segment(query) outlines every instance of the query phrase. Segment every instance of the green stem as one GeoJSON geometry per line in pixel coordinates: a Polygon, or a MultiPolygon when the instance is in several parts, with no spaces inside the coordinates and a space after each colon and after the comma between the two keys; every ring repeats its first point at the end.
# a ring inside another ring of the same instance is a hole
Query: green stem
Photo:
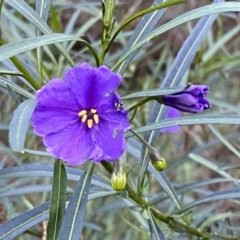
{"type": "Polygon", "coordinates": [[[155,97],[148,97],[146,98],[134,105],[128,109],[126,110],[129,112],[130,112],[137,109],[139,107],[152,100],[155,100],[155,97]]]}
{"type": "MultiPolygon", "coordinates": [[[[13,56],[15,57],[11,57],[10,59],[17,68],[23,75],[23,76],[36,90],[41,88],[40,84],[36,81],[33,77],[24,66],[17,57],[13,56]]],[[[3,46],[5,44],[2,38],[0,36],[0,46],[3,46]]]]}
{"type": "MultiPolygon", "coordinates": [[[[1,0],[0,3],[0,17],[2,14],[2,9],[4,1],[5,0],[1,0]]],[[[2,24],[1,26],[2,22],[0,18],[0,37],[2,34],[2,24]]]]}
{"type": "Polygon", "coordinates": [[[107,47],[105,51],[107,52],[110,47],[112,43],[116,38],[123,28],[133,21],[134,20],[151,12],[161,9],[169,7],[174,5],[179,4],[184,2],[184,0],[171,0],[167,1],[143,10],[133,15],[129,18],[124,21],[118,28],[109,42],[107,47]]]}
{"type": "MultiPolygon", "coordinates": [[[[174,232],[174,229],[179,228],[192,235],[199,237],[203,237],[211,239],[217,238],[225,240],[239,240],[239,237],[235,237],[223,236],[216,234],[211,234],[207,232],[203,232],[199,230],[199,229],[195,227],[179,221],[170,216],[160,212],[154,208],[149,206],[146,200],[142,197],[136,192],[135,192],[127,183],[125,188],[128,193],[128,197],[131,199],[144,209],[146,209],[150,208],[150,210],[155,217],[157,219],[167,224],[174,232]]],[[[112,164],[106,161],[102,161],[101,163],[102,165],[109,174],[113,174],[113,168],[112,164]]]]}
{"type": "Polygon", "coordinates": [[[43,76],[42,60],[42,53],[43,55],[42,51],[42,47],[38,47],[40,48],[37,48],[37,66],[39,77],[39,82],[42,87],[44,85],[43,76]]]}
{"type": "Polygon", "coordinates": [[[128,130],[134,134],[132,135],[134,135],[148,148],[153,149],[153,147],[141,137],[133,130],[131,129],[128,130]]]}
{"type": "Polygon", "coordinates": [[[102,43],[100,57],[99,56],[100,61],[100,65],[102,65],[104,61],[106,53],[107,53],[108,43],[111,37],[112,30],[115,22],[113,19],[113,16],[116,3],[116,0],[104,0],[106,1],[102,2],[103,14],[103,18],[102,37],[102,43]]]}
{"type": "Polygon", "coordinates": [[[92,45],[87,42],[88,41],[83,41],[83,42],[88,48],[93,55],[94,58],[97,66],[98,67],[103,64],[101,62],[100,60],[96,50],[91,46],[92,45]]]}

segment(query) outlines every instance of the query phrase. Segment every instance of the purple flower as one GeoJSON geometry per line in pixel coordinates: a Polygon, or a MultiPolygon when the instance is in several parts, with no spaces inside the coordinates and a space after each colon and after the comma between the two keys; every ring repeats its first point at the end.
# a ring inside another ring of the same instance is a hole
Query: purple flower
{"type": "Polygon", "coordinates": [[[89,159],[97,163],[102,160],[113,161],[119,158],[125,149],[125,145],[124,132],[131,127],[127,118],[127,113],[121,103],[120,96],[115,92],[121,81],[121,76],[113,72],[105,66],[94,68],[85,63],[80,65],[69,70],[65,73],[64,80],[58,79],[53,79],[46,85],[41,90],[37,91],[37,104],[31,120],[35,133],[43,137],[43,141],[48,151],[56,157],[65,160],[68,164],[75,165],[80,164],[89,159]]]}
{"type": "Polygon", "coordinates": [[[196,113],[210,108],[211,106],[207,99],[204,98],[208,92],[209,91],[209,87],[205,85],[190,85],[187,89],[177,93],[173,94],[166,95],[162,97],[163,104],[175,108],[180,111],[185,112],[192,113],[196,113]]]}
{"type": "MultiPolygon", "coordinates": [[[[166,117],[169,119],[172,119],[180,117],[180,112],[174,108],[171,108],[171,106],[168,110],[166,117]]],[[[159,131],[162,133],[170,132],[171,133],[175,133],[179,131],[181,127],[179,126],[173,126],[171,127],[163,128],[159,131]]]]}

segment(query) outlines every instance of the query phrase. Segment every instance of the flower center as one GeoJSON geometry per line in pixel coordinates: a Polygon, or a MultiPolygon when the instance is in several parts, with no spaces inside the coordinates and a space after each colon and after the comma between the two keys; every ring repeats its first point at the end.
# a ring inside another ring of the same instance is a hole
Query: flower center
{"type": "Polygon", "coordinates": [[[85,110],[81,110],[78,114],[79,117],[81,117],[81,122],[87,122],[87,127],[91,129],[92,128],[94,123],[97,124],[99,121],[99,117],[97,113],[97,110],[95,109],[90,109],[90,111],[85,110]]]}

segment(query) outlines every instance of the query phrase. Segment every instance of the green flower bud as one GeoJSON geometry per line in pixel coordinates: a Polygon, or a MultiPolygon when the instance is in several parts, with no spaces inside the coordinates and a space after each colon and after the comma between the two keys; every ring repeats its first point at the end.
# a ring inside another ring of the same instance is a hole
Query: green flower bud
{"type": "Polygon", "coordinates": [[[159,171],[162,171],[166,169],[167,165],[166,161],[155,148],[152,147],[148,149],[149,151],[149,155],[152,163],[155,169],[159,171]]]}
{"type": "Polygon", "coordinates": [[[163,157],[162,159],[154,162],[152,160],[152,163],[155,169],[159,171],[162,171],[166,169],[167,165],[166,161],[163,157]]]}
{"type": "Polygon", "coordinates": [[[126,173],[122,171],[118,172],[113,172],[111,180],[111,183],[114,190],[119,191],[123,190],[125,188],[126,184],[126,173]]]}

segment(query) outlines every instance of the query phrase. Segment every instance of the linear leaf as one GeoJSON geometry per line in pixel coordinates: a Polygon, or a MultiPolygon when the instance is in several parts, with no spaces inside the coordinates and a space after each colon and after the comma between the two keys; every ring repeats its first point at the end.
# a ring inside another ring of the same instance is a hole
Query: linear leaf
{"type": "Polygon", "coordinates": [[[181,91],[185,89],[183,88],[163,88],[159,89],[152,89],[144,91],[142,91],[130,94],[121,98],[124,100],[134,98],[148,97],[153,96],[159,96],[163,95],[176,93],[181,91]]]}
{"type": "Polygon", "coordinates": [[[36,37],[28,38],[18,42],[8,44],[4,44],[6,45],[0,47],[0,61],[2,61],[18,54],[34,49],[38,47],[56,43],[56,42],[71,41],[75,41],[86,42],[78,37],[64,34],[60,34],[54,33],[53,34],[49,34],[38,37],[36,37]]]}
{"type": "MultiPolygon", "coordinates": [[[[43,204],[23,213],[12,219],[7,221],[0,225],[0,239],[3,240],[13,239],[21,234],[28,229],[47,219],[48,219],[49,214],[48,212],[50,203],[48,202],[47,202],[43,204]]],[[[94,195],[93,197],[90,193],[89,198],[89,199],[93,199],[99,196],[94,195]]],[[[84,222],[83,225],[89,228],[89,224],[84,222]]],[[[69,202],[70,196],[68,196],[66,202],[67,205],[69,202]]],[[[110,194],[106,193],[105,195],[101,193],[101,196],[107,196],[110,194]]]]}
{"type": "Polygon", "coordinates": [[[19,105],[15,111],[9,127],[9,139],[10,145],[13,151],[22,152],[24,152],[24,147],[25,139],[28,128],[29,121],[36,104],[36,100],[34,99],[27,99],[19,105]]]}
{"type": "Polygon", "coordinates": [[[36,11],[43,20],[45,22],[47,22],[48,15],[50,7],[51,1],[52,0],[37,0],[35,4],[36,4],[36,11]]]}
{"type": "Polygon", "coordinates": [[[194,153],[190,153],[189,156],[192,159],[200,164],[201,164],[212,170],[216,172],[220,175],[224,177],[229,179],[233,179],[231,175],[224,171],[219,168],[215,163],[208,160],[194,153]]]}
{"type": "MultiPolygon", "coordinates": [[[[160,122],[152,123],[134,130],[137,133],[141,133],[158,129],[174,126],[197,125],[200,124],[240,124],[240,120],[239,116],[235,115],[234,116],[228,115],[227,116],[223,115],[209,115],[207,116],[197,116],[199,117],[192,116],[182,117],[174,119],[169,119],[163,120],[160,122]]],[[[132,136],[132,135],[129,131],[126,135],[126,137],[128,137],[132,136]]]]}
{"type": "MultiPolygon", "coordinates": [[[[49,202],[48,202],[36,207],[33,209],[23,213],[6,222],[2,225],[0,225],[0,239],[12,239],[17,236],[19,235],[28,229],[47,219],[48,219],[49,202]]],[[[90,193],[88,197],[89,200],[107,196],[119,194],[119,192],[112,191],[108,191],[102,192],[99,191],[98,193],[90,193]]],[[[88,224],[84,222],[83,224],[85,227],[89,227],[91,228],[92,227],[88,224]]],[[[70,196],[68,196],[66,202],[66,206],[69,202],[70,196]]]]}
{"type": "Polygon", "coordinates": [[[215,3],[205,6],[198,8],[183,14],[178,17],[159,27],[150,33],[144,36],[144,38],[140,41],[133,47],[117,62],[113,68],[114,71],[118,69],[121,64],[132,54],[142,46],[152,39],[169,30],[175,27],[187,22],[207,15],[214,14],[222,12],[228,12],[232,11],[236,12],[240,11],[240,3],[234,2],[226,2],[222,3],[215,3]]]}
{"type": "Polygon", "coordinates": [[[66,197],[67,177],[65,168],[64,163],[60,160],[56,159],[55,162],[54,167],[54,171],[52,188],[50,204],[49,213],[49,219],[47,227],[47,239],[52,240],[57,240],[59,232],[61,227],[65,212],[66,197]]]}
{"type": "Polygon", "coordinates": [[[208,218],[204,221],[202,222],[200,226],[197,227],[202,231],[206,229],[205,228],[210,226],[213,223],[219,220],[222,220],[226,218],[240,217],[240,214],[236,214],[232,212],[226,212],[224,213],[220,213],[215,215],[208,218]]]}
{"type": "Polygon", "coordinates": [[[240,198],[240,187],[236,187],[236,188],[225,190],[210,194],[199,199],[194,201],[194,202],[189,204],[185,206],[180,210],[179,209],[178,214],[189,210],[192,209],[197,206],[201,204],[213,201],[221,200],[228,199],[226,200],[240,198]]]}
{"type": "MultiPolygon", "coordinates": [[[[19,61],[24,67],[33,77],[34,79],[38,79],[38,76],[34,70],[33,70],[31,66],[22,60],[23,59],[18,58],[19,61]]],[[[6,68],[12,71],[16,71],[18,70],[15,66],[11,61],[7,59],[8,60],[4,60],[2,63],[6,68]]],[[[35,92],[37,90],[24,78],[19,76],[19,80],[20,80],[26,85],[33,91],[35,92]]],[[[1,45],[0,50],[1,52],[2,47],[1,45]]]]}
{"type": "MultiPolygon", "coordinates": [[[[205,37],[206,36],[214,21],[217,16],[216,13],[212,15],[201,18],[183,44],[168,72],[164,79],[163,83],[161,88],[177,86],[191,63],[205,37]]],[[[150,115],[148,120],[148,124],[156,122],[159,122],[164,119],[168,108],[166,106],[160,105],[154,101],[153,107],[151,109],[150,115]]],[[[140,176],[138,184],[138,188],[141,188],[149,160],[147,152],[144,147],[142,150],[142,160],[140,163],[140,167],[139,174],[140,176]]],[[[151,145],[153,145],[159,135],[159,131],[153,131],[145,134],[144,139],[151,145]]],[[[182,17],[180,15],[179,19],[184,18],[183,14],[182,17]]],[[[165,27],[167,27],[168,22],[165,27]]],[[[163,24],[162,28],[164,28],[163,24]]]]}
{"type": "Polygon", "coordinates": [[[189,191],[193,191],[197,189],[201,189],[201,188],[206,186],[210,184],[222,183],[229,182],[233,182],[237,181],[232,178],[233,179],[219,178],[212,178],[214,179],[210,179],[199,181],[194,182],[186,184],[185,184],[175,187],[177,194],[181,194],[185,193],[189,191]]]}
{"type": "Polygon", "coordinates": [[[88,200],[88,196],[91,183],[92,172],[94,167],[94,163],[92,162],[91,161],[86,170],[80,179],[73,193],[68,206],[65,216],[63,220],[62,226],[59,233],[59,240],[73,240],[78,239],[81,235],[86,206],[88,200]]]}
{"type": "Polygon", "coordinates": [[[9,85],[6,85],[8,91],[10,95],[17,104],[20,104],[22,101],[19,95],[14,91],[13,90],[9,85]]]}
{"type": "Polygon", "coordinates": [[[41,222],[48,218],[48,213],[49,203],[45,203],[31,210],[27,211],[12,219],[7,221],[0,225],[0,239],[2,240],[13,239],[28,229],[41,222]]]}
{"type": "MultiPolygon", "coordinates": [[[[0,196],[0,198],[8,196],[14,196],[26,194],[30,193],[45,192],[50,192],[51,190],[51,185],[47,184],[49,185],[44,184],[44,185],[37,184],[39,185],[32,184],[31,185],[23,186],[18,186],[17,188],[13,187],[12,186],[9,190],[1,191],[0,196]]],[[[15,183],[17,183],[16,181],[15,183]]]]}
{"type": "MultiPolygon", "coordinates": [[[[27,164],[20,166],[14,167],[10,167],[5,169],[1,169],[0,172],[0,181],[6,180],[7,179],[11,179],[15,177],[53,177],[53,166],[49,164],[37,164],[33,163],[35,164],[27,164]]],[[[75,181],[79,181],[79,179],[82,175],[84,171],[75,168],[67,167],[66,168],[67,176],[69,180],[75,181]]],[[[112,187],[107,182],[103,180],[98,176],[94,174],[92,177],[92,183],[93,185],[101,187],[108,190],[112,191],[112,187]]]]}
{"type": "Polygon", "coordinates": [[[231,151],[239,158],[240,158],[240,152],[225,138],[226,137],[222,135],[214,126],[209,124],[210,125],[208,125],[211,130],[224,145],[231,151]]]}
{"type": "MultiPolygon", "coordinates": [[[[52,0],[39,0],[35,2],[35,5],[36,11],[43,20],[45,22],[47,22],[48,15],[50,7],[51,1],[52,0]]],[[[40,47],[38,48],[37,49],[37,65],[39,76],[40,82],[42,86],[43,83],[43,76],[42,63],[43,49],[44,48],[40,47]]],[[[41,32],[37,27],[36,31],[36,35],[37,37],[41,36],[41,32]]]]}
{"type": "MultiPolygon", "coordinates": [[[[7,3],[18,11],[27,19],[33,24],[40,30],[45,34],[52,34],[53,32],[43,19],[39,16],[39,14],[35,11],[23,0],[5,0],[6,4],[7,3]]],[[[62,54],[67,60],[71,66],[74,66],[74,63],[69,55],[61,45],[57,43],[56,45],[59,50],[62,54]]]]}
{"type": "Polygon", "coordinates": [[[148,210],[148,214],[149,218],[148,220],[150,231],[151,236],[151,240],[166,240],[166,239],[160,227],[155,218],[149,209],[148,210]]]}
{"type": "MultiPolygon", "coordinates": [[[[134,31],[128,42],[122,52],[120,58],[121,58],[147,34],[150,33],[150,32],[162,16],[166,9],[161,9],[161,10],[150,13],[145,15],[141,20],[134,31]]],[[[132,54],[119,66],[118,71],[119,74],[123,75],[123,74],[130,63],[134,57],[136,53],[136,52],[132,54]]],[[[158,4],[164,1],[162,0],[156,0],[155,3],[158,4]]],[[[151,5],[154,6],[154,5],[155,4],[151,5]]]]}
{"type": "Polygon", "coordinates": [[[237,34],[238,34],[240,29],[240,25],[235,25],[237,26],[233,28],[216,41],[214,43],[209,49],[209,50],[204,53],[201,60],[202,60],[203,63],[206,63],[216,52],[237,34]]]}
{"type": "Polygon", "coordinates": [[[177,195],[174,188],[173,187],[166,174],[164,173],[166,172],[158,172],[152,165],[148,165],[148,170],[153,174],[155,178],[162,187],[169,197],[175,204],[177,208],[177,209],[181,209],[181,205],[177,197],[177,195]]]}

